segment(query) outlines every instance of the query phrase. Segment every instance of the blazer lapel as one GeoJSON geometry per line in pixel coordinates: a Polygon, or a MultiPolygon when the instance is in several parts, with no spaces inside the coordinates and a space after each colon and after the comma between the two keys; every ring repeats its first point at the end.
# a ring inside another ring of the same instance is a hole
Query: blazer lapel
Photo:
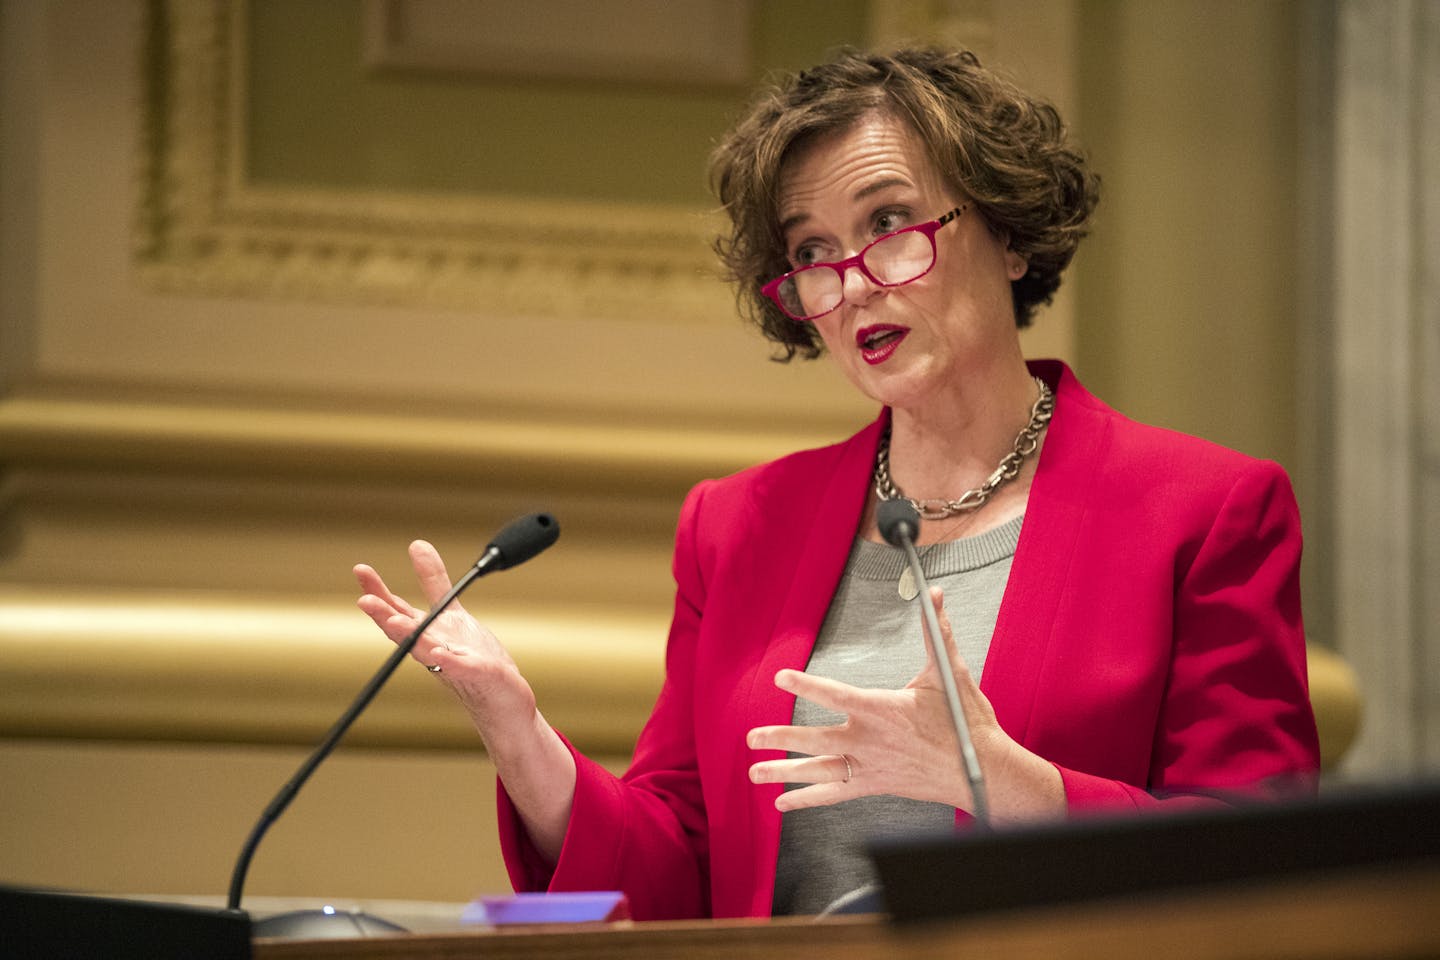
{"type": "MultiPolygon", "coordinates": [[[[767,684],[777,670],[787,668],[804,669],[852,548],[869,489],[880,428],[888,419],[888,414],[843,446],[830,477],[816,480],[820,499],[771,638],[760,672],[767,684]]],[[[772,722],[788,723],[793,711],[794,696],[777,692],[778,696],[761,707],[761,712],[774,718],[772,722]]]]}
{"type": "MultiPolygon", "coordinates": [[[[798,561],[767,648],[754,675],[754,684],[746,700],[753,725],[789,725],[793,716],[795,697],[776,688],[772,682],[777,671],[788,668],[804,670],[849,555],[867,497],[880,430],[888,421],[888,410],[876,422],[843,445],[828,477],[815,476],[818,506],[797,556],[798,561]]],[[[757,841],[752,888],[755,898],[752,907],[763,916],[771,909],[782,818],[773,805],[783,789],[781,784],[749,786],[749,809],[757,841]]]]}
{"type": "Polygon", "coordinates": [[[995,709],[1000,724],[1015,740],[1025,743],[1056,614],[1076,548],[1076,542],[1110,433],[1103,418],[1097,416],[1092,400],[1067,367],[1057,362],[1036,362],[1030,369],[1055,387],[1057,399],[1027,503],[1025,518],[980,684],[995,709]]]}

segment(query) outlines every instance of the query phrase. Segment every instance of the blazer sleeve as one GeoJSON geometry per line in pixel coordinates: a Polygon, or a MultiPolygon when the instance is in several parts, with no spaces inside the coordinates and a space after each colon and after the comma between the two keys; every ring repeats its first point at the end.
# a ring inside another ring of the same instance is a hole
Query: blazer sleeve
{"type": "Polygon", "coordinates": [[[705,484],[692,491],[681,510],[673,564],[678,589],[666,657],[666,677],[654,711],[638,739],[633,762],[624,776],[619,778],[571,747],[578,770],[571,816],[558,861],[550,866],[532,845],[502,783],[497,785],[501,848],[513,887],[518,891],[620,890],[626,893],[635,919],[690,918],[709,915],[708,834],[697,763],[692,688],[694,659],[704,601],[704,588],[697,558],[697,518],[705,484]]]}
{"type": "Polygon", "coordinates": [[[1178,556],[1174,588],[1172,653],[1153,744],[1148,784],[1143,787],[1059,767],[1071,812],[1097,808],[1205,805],[1237,799],[1314,792],[1319,761],[1318,740],[1309,698],[1298,580],[1301,540],[1298,511],[1287,475],[1275,463],[1255,461],[1237,477],[1195,548],[1178,556]]]}

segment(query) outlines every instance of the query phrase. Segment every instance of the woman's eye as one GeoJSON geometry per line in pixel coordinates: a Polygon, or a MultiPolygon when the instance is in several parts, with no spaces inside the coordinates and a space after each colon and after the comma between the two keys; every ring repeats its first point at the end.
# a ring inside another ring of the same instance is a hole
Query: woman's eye
{"type": "Polygon", "coordinates": [[[897,211],[887,211],[877,215],[874,225],[874,234],[878,236],[890,233],[903,228],[907,223],[905,216],[897,211]]]}
{"type": "Polygon", "coordinates": [[[824,261],[823,252],[818,246],[812,244],[799,247],[791,256],[792,263],[797,267],[805,266],[824,261]]]}

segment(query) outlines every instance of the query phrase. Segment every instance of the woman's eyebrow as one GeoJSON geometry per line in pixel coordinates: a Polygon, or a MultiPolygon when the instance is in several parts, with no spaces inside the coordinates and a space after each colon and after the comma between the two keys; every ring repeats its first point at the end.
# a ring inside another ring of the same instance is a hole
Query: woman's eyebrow
{"type": "Polygon", "coordinates": [[[857,201],[862,200],[891,187],[900,186],[910,186],[909,180],[898,177],[889,177],[870,183],[856,191],[852,198],[857,201]]]}
{"type": "MultiPolygon", "coordinates": [[[[908,180],[898,177],[890,177],[875,181],[860,188],[852,196],[852,201],[859,202],[886,189],[898,186],[905,187],[911,185],[908,180]]],[[[780,227],[782,235],[787,233],[793,228],[810,219],[810,214],[806,212],[801,212],[781,220],[780,227]]]]}
{"type": "Polygon", "coordinates": [[[781,220],[780,229],[782,235],[787,235],[790,230],[811,218],[808,212],[802,212],[781,220]]]}

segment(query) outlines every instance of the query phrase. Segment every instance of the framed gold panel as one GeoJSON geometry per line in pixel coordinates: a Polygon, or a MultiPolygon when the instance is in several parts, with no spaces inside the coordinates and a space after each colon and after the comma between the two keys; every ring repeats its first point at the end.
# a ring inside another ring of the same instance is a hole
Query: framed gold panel
{"type": "Polygon", "coordinates": [[[373,68],[505,77],[674,85],[710,85],[743,87],[751,77],[752,60],[751,25],[753,0],[553,0],[530,4],[521,17],[510,0],[365,0],[365,62],[373,68]]]}
{"type": "Polygon", "coordinates": [[[663,316],[666,322],[725,322],[734,313],[731,296],[717,280],[709,243],[718,221],[701,207],[457,193],[433,194],[266,185],[252,181],[247,170],[247,1],[159,0],[149,5],[145,57],[147,134],[143,141],[142,198],[137,255],[142,281],[153,291],[467,309],[482,303],[491,314],[600,320],[663,316]]]}

